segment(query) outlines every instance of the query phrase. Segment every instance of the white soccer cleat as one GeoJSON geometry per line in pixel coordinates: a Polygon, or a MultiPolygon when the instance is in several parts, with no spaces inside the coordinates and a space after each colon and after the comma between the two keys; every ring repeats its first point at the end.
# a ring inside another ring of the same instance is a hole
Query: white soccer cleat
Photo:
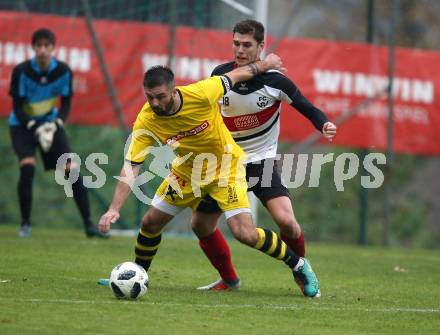
{"type": "Polygon", "coordinates": [[[238,290],[240,287],[240,280],[233,284],[229,284],[224,281],[223,279],[219,279],[219,280],[206,286],[198,287],[197,290],[206,291],[225,291],[238,290]]]}

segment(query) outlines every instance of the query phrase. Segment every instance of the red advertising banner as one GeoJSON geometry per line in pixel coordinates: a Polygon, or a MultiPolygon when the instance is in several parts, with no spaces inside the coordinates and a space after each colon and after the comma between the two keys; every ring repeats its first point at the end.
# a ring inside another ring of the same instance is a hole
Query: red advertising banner
{"type": "MultiPolygon", "coordinates": [[[[291,39],[283,39],[278,52],[289,68],[289,76],[298,84],[302,91],[312,102],[323,110],[332,120],[350,110],[366,99],[386,90],[388,83],[388,48],[350,43],[291,39]]],[[[397,48],[395,75],[393,84],[394,106],[394,151],[423,154],[440,154],[440,67],[436,66],[440,60],[440,53],[397,48]]],[[[388,111],[387,96],[383,95],[340,126],[333,143],[338,144],[382,150],[386,148],[386,135],[388,111]]],[[[286,139],[301,139],[309,131],[309,127],[293,127],[287,122],[282,122],[282,136],[286,139]]]]}
{"type": "MultiPolygon", "coordinates": [[[[30,38],[33,31],[43,26],[52,29],[57,37],[56,56],[69,64],[74,72],[74,96],[69,122],[84,124],[118,124],[92,41],[83,18],[77,18],[9,12],[0,12],[0,116],[6,117],[11,111],[11,101],[8,92],[11,70],[18,63],[31,57],[30,38]]],[[[307,97],[333,120],[347,112],[369,97],[385,90],[387,86],[388,52],[386,48],[352,43],[284,38],[276,51],[281,56],[288,71],[286,75],[290,77],[307,97]]],[[[394,88],[394,151],[422,154],[440,154],[440,103],[438,90],[440,86],[440,53],[397,48],[394,88]]],[[[152,65],[168,64],[169,34],[168,26],[135,22],[96,20],[94,26],[127,123],[131,124],[145,100],[142,87],[143,72],[152,65]]],[[[186,84],[209,76],[215,65],[231,59],[231,32],[180,27],[176,31],[173,64],[178,84],[186,84]]],[[[341,145],[382,150],[386,147],[387,100],[385,94],[342,124],[333,143],[341,145]]],[[[299,141],[315,130],[305,118],[288,105],[284,104],[281,119],[281,139],[299,141]]]]}

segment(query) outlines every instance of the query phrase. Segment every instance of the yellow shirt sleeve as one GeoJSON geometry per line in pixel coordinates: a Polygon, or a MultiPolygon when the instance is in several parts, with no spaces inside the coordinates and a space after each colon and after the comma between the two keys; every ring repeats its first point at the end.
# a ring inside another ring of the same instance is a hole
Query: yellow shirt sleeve
{"type": "Polygon", "coordinates": [[[198,82],[193,85],[199,86],[199,91],[203,94],[210,104],[217,103],[220,98],[229,90],[229,86],[228,81],[225,76],[214,76],[207,79],[198,82]]]}
{"type": "Polygon", "coordinates": [[[128,149],[125,155],[125,159],[130,162],[137,164],[141,164],[145,161],[146,157],[149,152],[151,147],[158,144],[157,140],[155,136],[148,128],[148,126],[141,110],[134,124],[133,130],[129,138],[130,142],[128,149]]]}

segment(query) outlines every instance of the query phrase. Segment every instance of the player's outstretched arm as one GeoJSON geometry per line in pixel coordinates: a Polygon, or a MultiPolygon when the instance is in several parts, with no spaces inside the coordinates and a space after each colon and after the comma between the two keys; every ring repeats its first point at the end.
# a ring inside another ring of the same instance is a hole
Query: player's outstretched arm
{"type": "Polygon", "coordinates": [[[249,80],[253,77],[258,74],[272,69],[284,72],[286,69],[282,66],[282,62],[279,56],[274,53],[270,54],[263,60],[256,61],[247,65],[239,67],[225,74],[231,81],[233,85],[238,82],[249,80]]]}
{"type": "Polygon", "coordinates": [[[119,213],[128,196],[131,192],[131,186],[134,182],[139,173],[140,169],[140,165],[136,165],[134,166],[126,162],[120,172],[120,178],[117,184],[113,197],[112,201],[107,212],[100,217],[99,224],[99,230],[104,233],[107,233],[110,229],[111,224],[115,223],[119,219],[120,215],[119,213]]]}

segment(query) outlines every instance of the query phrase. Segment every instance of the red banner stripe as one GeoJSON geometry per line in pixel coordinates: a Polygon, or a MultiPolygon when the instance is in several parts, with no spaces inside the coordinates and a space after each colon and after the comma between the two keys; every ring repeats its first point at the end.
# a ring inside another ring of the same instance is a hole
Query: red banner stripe
{"type": "Polygon", "coordinates": [[[280,105],[280,101],[276,101],[273,105],[269,107],[264,109],[257,113],[229,117],[223,116],[224,123],[230,131],[240,131],[252,129],[257,128],[265,124],[278,110],[280,105]]]}

